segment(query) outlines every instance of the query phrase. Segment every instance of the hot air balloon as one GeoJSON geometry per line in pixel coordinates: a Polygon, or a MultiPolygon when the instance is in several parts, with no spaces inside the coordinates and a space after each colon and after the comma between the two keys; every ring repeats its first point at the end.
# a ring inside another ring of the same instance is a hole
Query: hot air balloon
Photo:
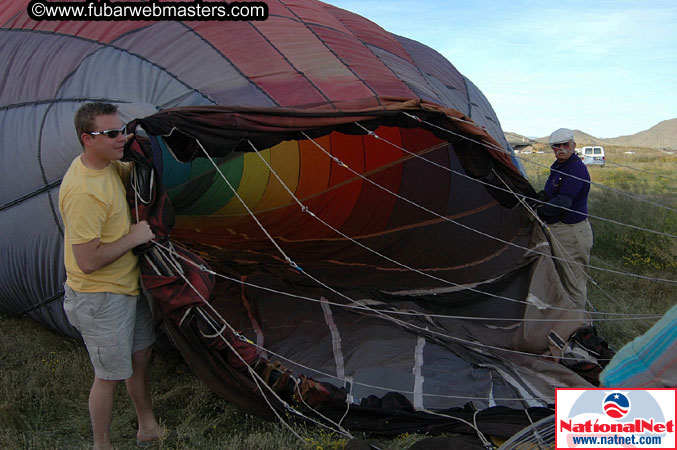
{"type": "MultiPolygon", "coordinates": [[[[522,201],[534,194],[503,135],[498,118],[479,89],[439,53],[415,41],[389,33],[366,18],[316,0],[270,0],[266,21],[34,21],[26,11],[27,1],[15,1],[1,12],[0,77],[0,156],[3,184],[0,194],[1,310],[30,317],[76,337],[63,312],[63,227],[56,204],[61,177],[81,150],[72,122],[75,110],[86,101],[116,103],[123,119],[140,136],[128,152],[147,177],[130,201],[133,210],[153,214],[167,233],[155,252],[174,255],[172,273],[190,299],[183,302],[155,292],[169,334],[197,375],[217,393],[248,412],[272,419],[275,409],[284,410],[284,401],[269,401],[266,392],[237,361],[238,349],[261,360],[280,362],[293,377],[340,390],[342,404],[322,405],[325,417],[339,418],[348,411],[344,427],[385,432],[456,430],[467,427],[449,417],[477,417],[480,426],[516,423],[507,436],[529,422],[521,410],[551,405],[555,388],[591,385],[547,354],[552,333],[565,339],[590,320],[585,312],[577,310],[560,284],[546,238],[522,201]],[[147,208],[150,197],[167,200],[156,209],[147,208]],[[190,281],[207,280],[202,290],[190,281]],[[185,270],[197,278],[180,279],[185,270]]],[[[309,405],[296,404],[295,408],[309,412],[309,405]]]]}

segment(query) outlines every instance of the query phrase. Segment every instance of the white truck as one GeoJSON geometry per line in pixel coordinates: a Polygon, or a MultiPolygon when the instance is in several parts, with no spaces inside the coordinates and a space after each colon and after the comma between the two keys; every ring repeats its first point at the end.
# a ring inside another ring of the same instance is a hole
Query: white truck
{"type": "Polygon", "coordinates": [[[585,146],[580,149],[580,156],[585,165],[596,165],[605,166],[605,149],[601,146],[585,146]]]}

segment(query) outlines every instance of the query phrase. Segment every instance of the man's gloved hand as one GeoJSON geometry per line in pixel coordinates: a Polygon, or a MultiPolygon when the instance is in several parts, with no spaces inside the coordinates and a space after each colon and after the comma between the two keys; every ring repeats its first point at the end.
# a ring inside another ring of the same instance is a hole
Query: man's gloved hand
{"type": "Polygon", "coordinates": [[[546,201],[547,203],[547,198],[545,193],[542,189],[542,191],[538,192],[536,196],[537,197],[526,197],[524,198],[526,202],[532,209],[536,210],[542,206],[546,201]]]}
{"type": "Polygon", "coordinates": [[[573,199],[569,197],[561,195],[559,195],[545,202],[538,211],[539,217],[544,218],[549,218],[558,217],[571,207],[573,199]]]}

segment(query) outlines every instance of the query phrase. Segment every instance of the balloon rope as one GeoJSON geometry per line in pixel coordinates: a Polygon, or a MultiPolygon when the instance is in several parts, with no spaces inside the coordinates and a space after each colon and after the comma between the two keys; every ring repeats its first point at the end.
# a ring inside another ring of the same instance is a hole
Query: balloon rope
{"type": "MultiPolygon", "coordinates": [[[[494,172],[494,173],[499,180],[505,185],[507,189],[511,191],[524,207],[540,224],[542,228],[547,228],[547,224],[539,218],[537,214],[524,199],[517,195],[509,186],[498,173],[494,172]]],[[[596,287],[612,302],[618,306],[623,308],[623,304],[614,298],[601,287],[586,270],[582,270],[587,279],[596,287]]],[[[559,241],[554,234],[550,233],[550,237],[560,248],[564,252],[571,258],[571,262],[579,266],[588,266],[584,264],[578,264],[573,259],[569,253],[559,241]]],[[[591,302],[588,296],[586,296],[586,302],[594,311],[598,311],[591,302]]]]}
{"type": "MultiPolygon", "coordinates": [[[[378,310],[371,309],[371,313],[388,321],[391,321],[407,329],[418,331],[422,336],[431,335],[446,339],[453,341],[460,342],[471,347],[477,347],[486,348],[509,353],[548,358],[558,360],[567,359],[564,357],[560,357],[549,355],[541,355],[488,345],[462,339],[412,324],[393,317],[378,310]]],[[[196,141],[212,164],[246,209],[266,235],[282,253],[287,261],[291,261],[277,244],[253,213],[237,193],[203,146],[200,141],[196,139],[196,141]]],[[[360,303],[324,283],[314,277],[309,273],[302,270],[295,265],[302,273],[319,285],[354,304],[360,303]]],[[[321,146],[308,137],[312,142],[322,150],[326,152],[321,146]]]]}
{"type": "MultiPolygon", "coordinates": [[[[521,159],[543,168],[546,168],[554,172],[564,174],[571,178],[573,178],[591,185],[614,192],[640,202],[647,203],[657,207],[675,212],[677,212],[677,209],[645,199],[627,192],[581,178],[550,168],[550,167],[525,158],[522,158],[501,147],[488,142],[482,142],[444,128],[433,123],[429,122],[404,111],[401,113],[415,120],[445,132],[449,134],[457,136],[463,139],[497,151],[519,159],[521,159]]],[[[457,119],[450,116],[446,116],[452,119],[457,119]]]]}
{"type": "MultiPolygon", "coordinates": [[[[532,305],[530,302],[488,293],[465,286],[427,273],[395,260],[371,248],[349,236],[332,226],[311,211],[307,206],[303,204],[261,154],[259,150],[249,141],[250,146],[269,170],[291,197],[300,207],[302,211],[308,214],[316,220],[342,237],[372,253],[384,259],[408,270],[444,283],[452,286],[470,290],[475,292],[492,296],[527,305],[532,305]]],[[[501,320],[518,321],[536,320],[549,321],[558,321],[558,319],[504,319],[501,320]]],[[[519,248],[548,257],[553,256],[550,254],[540,253],[532,249],[519,246],[519,248]]],[[[572,308],[566,308],[548,307],[551,309],[567,311],[572,311],[572,308]]],[[[455,316],[437,315],[428,315],[431,317],[440,317],[451,318],[455,316]]],[[[339,161],[340,166],[352,171],[350,167],[339,161]]],[[[562,319],[562,321],[579,321],[582,319],[562,319]]],[[[617,315],[625,315],[617,313],[601,313],[599,314],[617,315]]],[[[476,320],[490,320],[487,318],[472,318],[476,320]]],[[[646,318],[648,315],[641,315],[641,318],[646,318]]],[[[320,146],[316,142],[310,139],[314,144],[320,146]]],[[[651,315],[650,318],[662,316],[651,315]]],[[[412,153],[413,157],[418,155],[412,153]]],[[[330,155],[331,159],[336,159],[330,155]]],[[[468,318],[456,316],[458,318],[468,318]]]]}
{"type": "MultiPolygon", "coordinates": [[[[434,166],[468,179],[512,194],[532,215],[543,226],[545,225],[525,200],[530,197],[520,195],[513,191],[505,181],[494,170],[494,174],[504,183],[505,189],[472,177],[437,163],[424,157],[419,154],[414,153],[388,140],[383,138],[374,132],[366,128],[359,123],[355,122],[354,124],[376,139],[384,142],[410,155],[420,159],[434,166]]],[[[677,237],[670,234],[618,222],[605,218],[589,215],[591,217],[637,229],[644,231],[665,235],[671,237],[677,237]]],[[[625,306],[612,297],[585,271],[584,271],[589,280],[610,300],[623,308],[625,306]]],[[[589,267],[589,265],[575,262],[564,259],[567,263],[571,262],[580,266],[589,267]]],[[[550,254],[540,254],[555,259],[563,259],[550,254]]],[[[598,313],[588,299],[588,302],[594,311],[591,313],[598,313]]],[[[536,200],[540,203],[546,203],[540,201],[536,200]]],[[[660,278],[655,280],[662,281],[660,278]]]]}
{"type": "MultiPolygon", "coordinates": [[[[332,292],[345,299],[350,303],[355,304],[359,304],[359,302],[340,292],[318,279],[308,272],[305,271],[294,262],[282,249],[275,240],[265,228],[230,183],[203,146],[200,141],[196,139],[197,144],[201,147],[207,158],[216,169],[221,177],[231,189],[248,213],[254,220],[267,237],[279,251],[287,262],[294,268],[320,286],[332,292]]],[[[389,320],[398,321],[402,327],[407,328],[413,326],[406,322],[395,319],[377,310],[372,310],[372,314],[380,315],[389,320]]]]}
{"type": "MultiPolygon", "coordinates": [[[[431,210],[388,189],[361,174],[348,166],[336,157],[332,155],[318,143],[303,132],[302,134],[319,149],[338,164],[358,177],[393,196],[406,202],[441,219],[452,223],[470,231],[472,231],[489,238],[524,250],[529,253],[537,254],[551,258],[555,258],[552,254],[546,254],[493,236],[489,234],[460,223],[456,221],[431,210]]],[[[466,288],[470,291],[496,298],[518,303],[531,304],[528,302],[486,292],[470,287],[466,288]]],[[[549,308],[569,311],[585,311],[566,308],[549,307],[549,308]]],[[[614,271],[611,269],[597,268],[601,270],[625,274],[627,272],[614,271]]],[[[677,283],[676,281],[670,280],[664,280],[673,283],[677,283]]],[[[649,277],[645,277],[637,275],[637,277],[653,279],[649,277]]],[[[557,258],[566,261],[564,258],[557,258]]],[[[455,284],[449,281],[450,284],[455,284]]],[[[598,268],[594,266],[588,266],[592,267],[598,268]]]]}
{"type": "MultiPolygon", "coordinates": [[[[477,178],[472,177],[466,174],[440,164],[424,157],[419,154],[410,151],[380,136],[357,122],[354,122],[355,125],[361,128],[368,134],[376,139],[388,144],[414,157],[448,172],[494,189],[513,194],[517,197],[522,199],[526,199],[535,203],[544,204],[548,202],[541,200],[517,193],[511,190],[497,186],[477,178]]],[[[588,217],[598,220],[633,229],[677,239],[677,235],[634,225],[595,215],[588,213],[588,217]]],[[[578,212],[570,208],[559,207],[563,210],[573,212],[578,212]]],[[[477,141],[464,137],[472,142],[477,141]]]]}
{"type": "MultiPolygon", "coordinates": [[[[538,354],[510,349],[479,343],[480,342],[466,340],[424,327],[418,326],[391,316],[379,310],[373,308],[369,308],[369,312],[375,316],[397,324],[406,329],[412,330],[418,335],[430,335],[434,338],[435,337],[461,343],[471,347],[485,348],[507,353],[557,360],[564,360],[568,359],[579,360],[576,358],[558,357],[558,356],[538,354]]],[[[301,272],[319,285],[347,300],[354,305],[364,306],[357,301],[340,292],[317,279],[307,272],[301,270],[301,272]]],[[[481,351],[475,350],[481,353],[481,351]]]]}
{"type": "MultiPolygon", "coordinates": [[[[407,270],[443,283],[455,287],[459,287],[466,290],[518,303],[529,305],[532,304],[526,301],[484,292],[466,285],[462,285],[443,278],[438,277],[393,259],[371,248],[347,235],[331,225],[312,212],[308,207],[302,204],[281,178],[273,169],[252,143],[250,144],[254,150],[271,172],[292,197],[301,207],[302,211],[308,214],[328,228],[347,240],[377,256],[403,268],[407,270]]],[[[322,149],[327,154],[340,165],[352,172],[355,173],[352,169],[322,149]]],[[[572,308],[564,308],[550,307],[553,309],[559,309],[565,311],[572,311],[572,308]]],[[[524,249],[530,252],[539,253],[521,246],[519,248],[524,249]]],[[[314,144],[320,146],[315,141],[311,139],[314,144]]],[[[452,220],[453,224],[457,222],[452,220]]]]}
{"type": "MultiPolygon", "coordinates": [[[[554,255],[542,253],[499,238],[462,224],[454,220],[439,214],[400,195],[378,184],[347,166],[335,157],[330,154],[321,146],[304,133],[302,134],[312,142],[326,154],[355,175],[384,191],[408,203],[437,217],[455,224],[461,227],[507,245],[525,250],[533,253],[568,262],[566,258],[555,257],[554,255]]],[[[605,268],[587,264],[575,263],[593,269],[605,272],[631,277],[670,284],[677,284],[677,280],[667,279],[645,276],[628,272],[605,268]]],[[[402,150],[407,151],[394,144],[393,145],[402,150]]],[[[383,139],[384,142],[389,142],[383,139]]]]}
{"type": "MultiPolygon", "coordinates": [[[[310,406],[306,404],[307,407],[326,420],[337,426],[337,429],[328,426],[302,413],[291,406],[279,396],[245,360],[234,348],[230,342],[222,335],[223,329],[219,330],[214,324],[215,320],[198,307],[197,309],[200,314],[222,340],[229,348],[233,354],[237,356],[245,366],[258,387],[264,399],[270,408],[277,417],[296,437],[305,442],[305,440],[291,428],[272,405],[261,387],[262,385],[284,406],[286,410],[316,424],[351,438],[354,438],[350,433],[338,424],[332,421],[310,406]]],[[[207,307],[214,313],[224,326],[228,328],[235,336],[241,336],[219,312],[197,289],[184,274],[183,271],[178,270],[177,272],[188,286],[193,290],[207,307]]],[[[164,249],[168,252],[169,256],[163,254],[164,258],[171,262],[173,260],[172,255],[177,256],[181,256],[172,249],[158,244],[160,248],[164,249]]],[[[292,377],[298,389],[299,382],[292,377]]],[[[250,343],[255,347],[259,348],[258,344],[250,343]]]]}
{"type": "MultiPolygon", "coordinates": [[[[158,242],[153,241],[157,246],[172,254],[172,256],[178,258],[202,271],[227,280],[233,282],[259,289],[265,290],[270,292],[312,301],[321,302],[321,300],[313,299],[275,290],[271,288],[264,287],[220,274],[183,256],[172,249],[158,242]]],[[[267,347],[252,342],[249,344],[260,350],[267,352],[277,358],[293,364],[310,372],[345,382],[346,380],[333,374],[310,367],[279,354],[267,347]]],[[[455,399],[470,400],[488,400],[488,397],[481,397],[450,395],[434,394],[422,393],[426,397],[455,399]]],[[[491,397],[495,400],[506,401],[548,401],[552,399],[546,397],[491,397]]],[[[368,388],[381,390],[385,392],[392,391],[394,388],[369,384],[354,380],[353,384],[368,388]]],[[[206,304],[216,313],[218,318],[225,323],[227,323],[217,310],[212,305],[205,301],[206,304]]],[[[350,305],[332,303],[337,306],[351,309],[350,305]]],[[[414,392],[398,389],[398,391],[407,394],[414,394],[414,392]]],[[[529,354],[527,355],[547,358],[548,355],[529,354]]],[[[560,358],[550,357],[554,359],[576,359],[564,357],[560,358]]],[[[233,328],[229,325],[227,326],[237,335],[233,328]]],[[[371,311],[371,308],[365,307],[363,308],[371,311]]],[[[213,330],[219,331],[212,325],[213,330]]]]}

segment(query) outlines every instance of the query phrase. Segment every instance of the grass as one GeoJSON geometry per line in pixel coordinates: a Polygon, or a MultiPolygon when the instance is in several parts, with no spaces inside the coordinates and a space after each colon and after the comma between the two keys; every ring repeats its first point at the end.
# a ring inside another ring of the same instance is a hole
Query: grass
{"type": "MultiPolygon", "coordinates": [[[[2,333],[0,344],[0,445],[3,450],[24,449],[91,449],[91,432],[87,404],[92,372],[86,351],[78,341],[47,329],[42,325],[24,317],[11,317],[0,313],[0,329],[2,333]]],[[[295,431],[306,439],[305,445],[280,424],[264,421],[243,413],[209,391],[193,374],[177,352],[155,355],[151,368],[154,407],[157,415],[168,428],[176,431],[177,439],[157,447],[167,449],[225,449],[254,450],[315,449],[334,450],[343,449],[347,439],[322,430],[298,424],[294,425],[295,431]]],[[[112,437],[116,449],[135,449],[136,420],[133,406],[121,384],[116,393],[112,437]]],[[[412,437],[404,436],[389,443],[391,449],[403,449],[411,445],[412,437]]]]}
{"type": "MultiPolygon", "coordinates": [[[[86,350],[78,341],[53,332],[25,317],[11,317],[0,313],[0,449],[85,449],[91,446],[87,400],[92,374],[86,350]]],[[[153,396],[156,413],[166,426],[176,431],[178,438],[160,447],[167,449],[283,450],[288,449],[337,450],[345,448],[346,438],[319,429],[297,424],[293,427],[306,441],[301,442],[281,424],[266,422],[241,412],[209,391],[194,375],[176,352],[156,355],[152,365],[153,396]]],[[[592,265],[660,278],[677,279],[677,243],[674,238],[640,231],[591,218],[595,239],[592,256],[592,265]]],[[[677,208],[677,159],[653,150],[642,150],[633,155],[626,155],[623,148],[607,148],[607,160],[639,169],[644,173],[613,165],[589,168],[593,182],[625,191],[637,197],[677,208]]],[[[661,314],[676,302],[677,288],[673,285],[592,270],[591,274],[599,288],[589,284],[590,302],[600,311],[661,314]]],[[[677,235],[677,214],[600,188],[593,188],[590,197],[590,210],[593,215],[677,235]]],[[[116,395],[112,437],[117,449],[135,448],[135,413],[124,389],[121,385],[116,395]]],[[[601,335],[617,348],[647,330],[655,321],[648,320],[598,323],[601,335]]],[[[553,155],[547,149],[541,154],[521,155],[533,185],[540,191],[547,176],[553,155]]],[[[404,450],[425,436],[405,435],[391,440],[379,439],[388,450],[404,450]]]]}

